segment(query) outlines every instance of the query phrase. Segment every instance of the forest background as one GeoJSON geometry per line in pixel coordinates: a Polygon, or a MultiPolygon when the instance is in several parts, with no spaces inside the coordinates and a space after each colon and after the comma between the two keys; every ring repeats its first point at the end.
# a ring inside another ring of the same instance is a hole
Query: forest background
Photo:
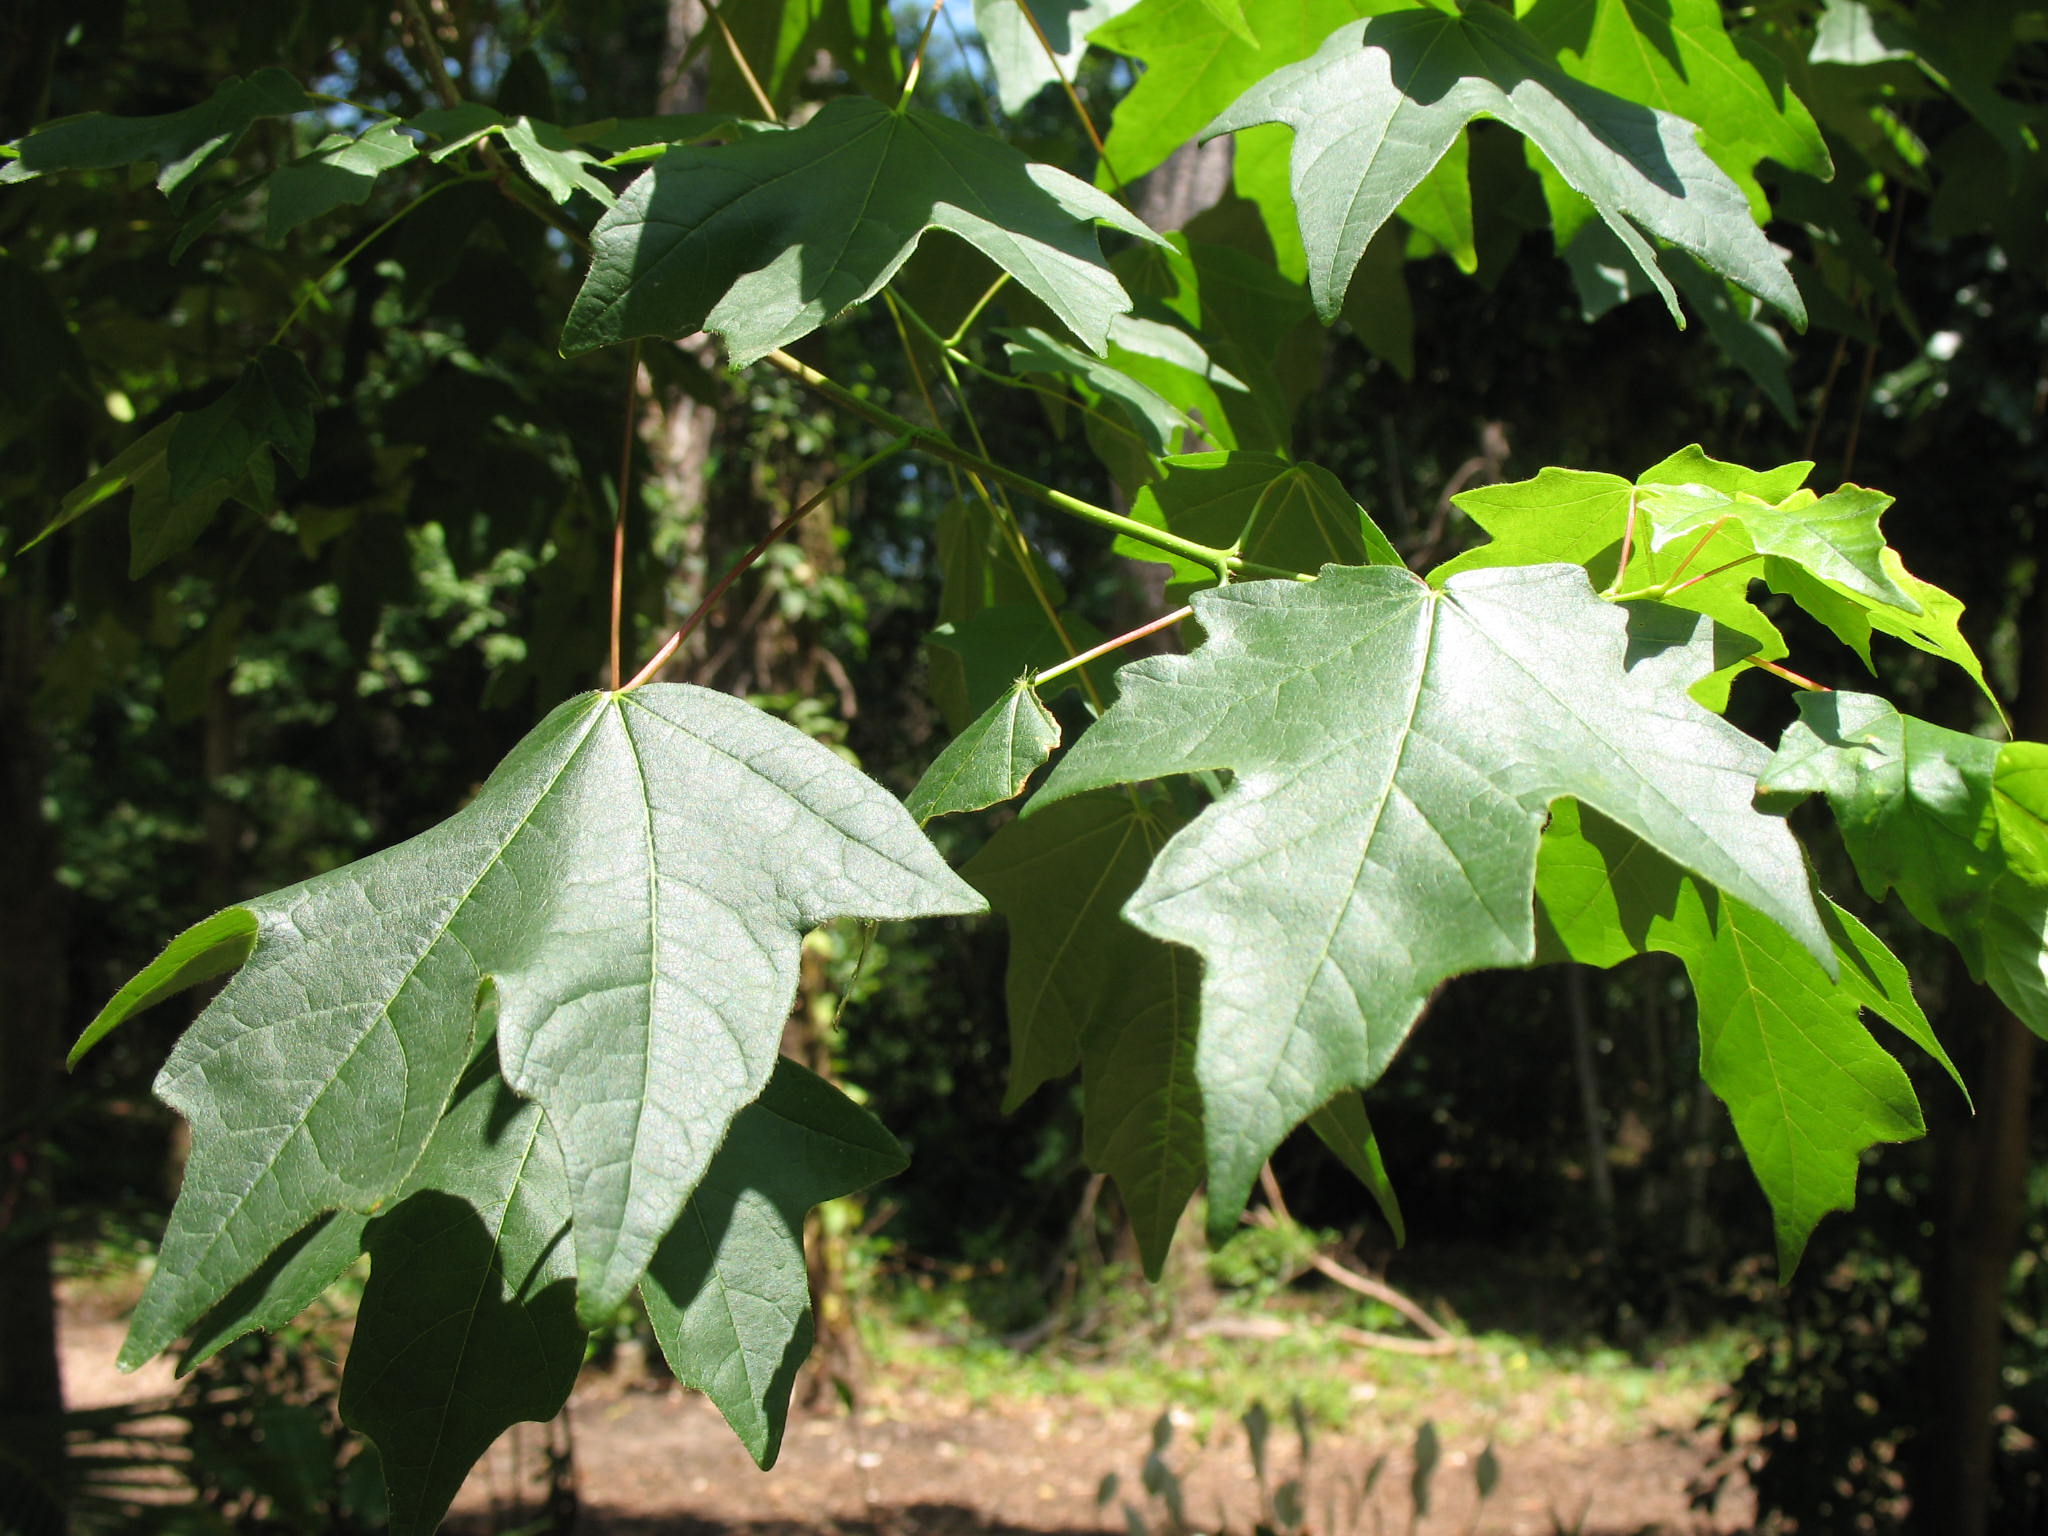
{"type": "MultiPolygon", "coordinates": [[[[332,868],[439,822],[553,704],[602,680],[610,633],[614,509],[625,506],[627,649],[641,656],[736,557],[888,440],[770,369],[728,374],[708,347],[647,347],[631,373],[616,351],[563,361],[556,347],[584,262],[556,224],[588,226],[597,205],[574,181],[632,137],[541,140],[533,158],[570,179],[553,205],[480,176],[422,200],[402,175],[237,193],[305,148],[306,125],[263,119],[198,195],[175,207],[125,168],[0,189],[0,498],[0,846],[9,850],[0,895],[0,1412],[22,1427],[57,1407],[52,1336],[56,1269],[154,1238],[183,1152],[178,1124],[147,1086],[189,1011],[159,1009],[62,1077],[75,1031],[173,932],[238,899],[332,868]],[[274,336],[318,381],[312,440],[182,522],[163,486],[132,489],[133,549],[91,479],[157,422],[215,400],[274,336]],[[24,553],[67,495],[80,523],[24,553]]],[[[1430,228],[1420,209],[1374,244],[1336,324],[1317,326],[1299,292],[1271,359],[1295,407],[1294,452],[1332,471],[1419,569],[1480,539],[1451,497],[1556,465],[1633,475],[1688,442],[1749,465],[1815,458],[1817,485],[1852,479],[1898,498],[1885,530],[1910,569],[1951,593],[2021,736],[2048,737],[2048,416],[2047,22],[2041,7],[1972,0],[1881,7],[1835,1],[1725,8],[1729,30],[1780,62],[1825,138],[1834,179],[1754,161],[1813,321],[1803,335],[1681,266],[1691,328],[1590,244],[1557,256],[1542,186],[1503,127],[1471,132],[1472,224],[1430,228]]],[[[1561,1278],[1591,1324],[1624,1340],[1734,1321],[1760,1344],[1736,1392],[1765,1421],[1764,1499],[1809,1520],[1895,1519],[1900,1475],[1943,1530],[2028,1529],[2040,1515],[2048,1400],[2048,1189],[2031,1120],[2034,1042],[1932,938],[1873,909],[1975,1095],[1974,1117],[1929,1061],[1908,1057],[1930,1135],[1866,1157],[1857,1209],[1827,1219],[1789,1282],[1771,1275],[1771,1218],[1698,1071],[1691,1001],[1675,960],[1478,975],[1448,985],[1370,1103],[1409,1234],[1395,1265],[1518,1263],[1561,1278]]],[[[435,59],[453,61],[465,94],[545,126],[751,109],[751,94],[699,3],[381,7],[320,0],[268,7],[26,0],[0,21],[0,141],[70,112],[167,113],[205,101],[226,77],[278,65],[309,88],[412,116],[441,101],[435,59]]],[[[862,933],[842,923],[811,944],[789,1050],[859,1091],[912,1155],[885,1192],[896,1261],[1032,1277],[1069,1272],[1077,1244],[1129,1261],[1115,1199],[1092,1200],[1072,1087],[1051,1086],[1004,1116],[1003,925],[983,917],[862,933]]],[[[828,498],[715,607],[671,675],[756,701],[909,793],[972,694],[944,579],[966,536],[945,466],[900,460],[828,498]]],[[[969,378],[986,454],[1035,480],[1127,506],[1098,378],[1063,376],[1070,402],[969,378]]],[[[1088,178],[1101,156],[1065,92],[1003,84],[961,6],[934,33],[918,100],[1088,178]]],[[[732,19],[780,113],[901,72],[926,17],[826,3],[791,33],[732,19]]],[[[1235,194],[1230,142],[1176,151],[1126,191],[1149,223],[1286,267],[1257,211],[1235,194]]],[[[952,413],[929,342],[871,305],[810,339],[817,365],[902,414],[952,413]]],[[[1109,635],[1157,613],[1164,581],[1084,527],[1019,510],[1048,575],[1109,635]]],[[[1357,1184],[1301,1136],[1274,1160],[1297,1214],[1313,1226],[1367,1229],[1357,1184]]],[[[1917,651],[1877,649],[1884,692],[1919,715],[1964,731],[1984,728],[1980,701],[1917,651]]],[[[1112,127],[1134,60],[1105,47],[1065,54],[1078,97],[1112,127]]],[[[1027,1331],[1073,1289],[1016,1282],[975,1293],[992,1329],[1027,1331]]],[[[965,311],[959,260],[934,240],[901,279],[932,314],[965,311]]],[[[1794,662],[1828,685],[1868,685],[1812,625],[1786,615],[1794,662]]],[[[1767,740],[1790,718],[1784,695],[1743,684],[1734,716],[1767,740]]],[[[959,817],[934,832],[958,865],[994,826],[959,817]]],[[[1677,0],[1625,8],[1647,34],[1699,12],[1677,0]]]]}

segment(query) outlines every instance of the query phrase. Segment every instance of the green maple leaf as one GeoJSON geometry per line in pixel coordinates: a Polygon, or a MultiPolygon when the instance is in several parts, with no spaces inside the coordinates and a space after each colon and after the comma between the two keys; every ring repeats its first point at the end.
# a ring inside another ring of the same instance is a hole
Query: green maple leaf
{"type": "Polygon", "coordinates": [[[1114,200],[1074,178],[952,120],[913,108],[895,112],[865,97],[837,96],[803,127],[719,146],[674,148],[634,181],[593,230],[593,262],[564,329],[563,348],[570,355],[634,337],[682,335],[705,328],[722,334],[734,365],[754,361],[876,294],[909,258],[926,230],[943,229],[974,245],[1040,299],[1091,348],[1103,348],[1111,320],[1131,303],[1100,254],[1093,226],[1098,220],[1144,240],[1159,238],[1114,200]]]}
{"type": "Polygon", "coordinates": [[[803,1241],[805,1216],[812,1207],[896,1173],[906,1164],[901,1148],[880,1123],[829,1083],[784,1058],[760,1098],[741,1111],[682,1217],[664,1239],[640,1287],[657,1340],[678,1380],[709,1395],[760,1466],[772,1466],[782,1439],[795,1372],[809,1352],[814,1327],[803,1241]]]}
{"type": "Polygon", "coordinates": [[[962,871],[1008,922],[1012,942],[1005,980],[1012,1058],[1006,1108],[1014,1108],[1047,1080],[1083,1067],[1085,1161],[1116,1180],[1148,1273],[1157,1277],[1184,1206],[1203,1176],[1201,1101],[1194,1065],[1200,968],[1190,952],[1144,934],[1117,915],[1169,835],[1182,823],[1163,798],[1124,791],[1087,794],[1038,810],[1002,828],[962,871]]]}
{"type": "Polygon", "coordinates": [[[1348,1091],[1337,1096],[1310,1117],[1308,1124],[1317,1136],[1360,1181],[1374,1199],[1395,1238],[1397,1246],[1405,1246],[1406,1230],[1401,1208],[1360,1094],[1348,1091]]]}
{"type": "Polygon", "coordinates": [[[921,825],[938,816],[982,809],[1020,794],[1031,773],[1046,760],[1060,743],[1060,728],[1027,680],[1021,679],[942,750],[906,800],[906,808],[921,825]]]}
{"type": "Polygon", "coordinates": [[[1155,456],[1171,451],[1179,442],[1181,434],[1195,429],[1181,407],[1107,360],[1073,348],[1035,327],[1000,333],[1006,337],[1005,353],[1013,371],[1022,374],[1033,373],[1069,377],[1083,384],[1098,397],[1113,402],[1128,423],[1127,432],[1142,445],[1147,454],[1155,456]]]}
{"type": "Polygon", "coordinates": [[[1765,561],[1764,579],[1771,590],[1789,597],[1851,649],[1874,676],[1876,670],[1871,652],[1872,632],[1886,633],[1928,654],[1947,660],[1967,673],[2003,720],[2004,710],[1986,677],[1981,662],[1960,629],[1964,605],[1951,594],[1910,574],[1897,552],[1888,546],[1880,552],[1880,565],[1887,579],[1911,599],[1912,610],[1873,600],[1854,587],[1818,576],[1799,565],[1773,558],[1765,561]]]}
{"type": "Polygon", "coordinates": [[[238,972],[181,1041],[158,1078],[158,1093],[192,1123],[194,1154],[122,1358],[130,1369],[158,1352],[279,1246],[329,1210],[373,1211],[395,1194],[418,1161],[471,1054],[481,1011],[493,1016],[506,1080],[545,1109],[569,1170],[582,1315],[601,1320],[628,1294],[737,1113],[766,1083],[795,983],[800,934],[834,915],[893,917],[980,909],[894,800],[820,744],[732,698],[689,687],[663,686],[580,698],[558,708],[511,753],[471,804],[435,829],[374,857],[228,910],[184,936],[101,1012],[79,1049],[170,988],[240,963],[238,972]]]}
{"type": "Polygon", "coordinates": [[[314,414],[325,398],[298,357],[283,347],[266,346],[219,399],[204,408],[177,417],[165,451],[169,495],[180,500],[240,476],[257,457],[273,450],[302,477],[309,472],[314,436],[314,414]]]}
{"type": "Polygon", "coordinates": [[[1225,108],[1277,67],[1308,57],[1336,27],[1402,5],[1410,0],[1303,0],[1287,4],[1256,4],[1240,14],[1241,25],[1234,27],[1219,14],[1212,0],[1144,0],[1094,31],[1092,40],[1103,47],[1143,60],[1147,68],[1119,103],[1104,146],[1105,158],[1126,181],[1148,172],[1200,132],[1225,108]]]}
{"type": "Polygon", "coordinates": [[[2032,743],[1999,744],[1904,715],[1882,698],[1832,691],[1799,699],[1800,719],[1788,727],[1761,781],[1762,793],[1792,799],[1818,792],[1827,798],[1864,888],[1877,899],[1895,890],[1915,919],[1953,942],[1974,977],[1983,981],[2033,1030],[2048,1036],[2048,891],[2040,882],[2040,855],[2048,834],[2048,799],[2039,790],[2044,748],[2032,743]]]}
{"type": "MultiPolygon", "coordinates": [[[[251,1328],[276,1329],[293,1319],[367,1247],[373,1260],[342,1392],[343,1416],[379,1444],[397,1531],[432,1531],[472,1465],[508,1425],[553,1418],[573,1385],[587,1335],[576,1314],[569,1190],[560,1152],[538,1109],[508,1092],[488,1050],[477,1059],[400,1196],[376,1219],[339,1211],[286,1245],[203,1322],[184,1370],[251,1328]]],[[[709,1394],[758,1462],[772,1464],[786,1418],[791,1380],[809,1350],[812,1318],[801,1233],[808,1208],[901,1170],[901,1149],[873,1117],[801,1066],[782,1058],[760,1098],[742,1110],[640,1284],[656,1337],[680,1380],[709,1394]]]]}
{"type": "MultiPolygon", "coordinates": [[[[1720,627],[1718,664],[1692,686],[1695,697],[1712,709],[1725,707],[1732,678],[1750,653],[1769,660],[1788,654],[1783,636],[1748,596],[1751,579],[1762,572],[1754,562],[1742,563],[1753,551],[1734,528],[1719,528],[1706,541],[1660,550],[1653,547],[1644,517],[1639,538],[1631,538],[1631,511],[1641,494],[1638,486],[1612,475],[1545,467],[1534,479],[1472,490],[1456,496],[1453,503],[1491,536],[1490,540],[1429,572],[1429,583],[1439,586],[1464,572],[1560,561],[1583,566],[1595,586],[1610,589],[1618,576],[1625,541],[1630,555],[1625,584],[1632,589],[1662,590],[1659,602],[1711,618],[1720,627]],[[1688,582],[1681,590],[1667,590],[1681,579],[1688,582]]],[[[1763,475],[1710,461],[1694,447],[1652,470],[1658,474],[1677,464],[1701,480],[1729,478],[1721,471],[1737,471],[1745,485],[1777,486],[1797,470],[1796,486],[1810,465],[1795,465],[1763,475]]]]}
{"type": "MultiPolygon", "coordinates": [[[[1226,0],[1145,0],[1094,31],[1094,43],[1142,60],[1146,67],[1117,106],[1097,180],[1107,187],[1155,168],[1269,73],[1310,56],[1334,29],[1362,18],[1410,8],[1415,0],[1293,0],[1238,10],[1226,0]]],[[[1232,184],[1238,195],[1253,203],[1272,241],[1279,274],[1299,283],[1308,271],[1288,174],[1288,134],[1278,127],[1241,133],[1233,155],[1232,184]]],[[[1443,244],[1465,270],[1472,271],[1470,198],[1462,139],[1401,212],[1443,244]]]]}
{"type": "Polygon", "coordinates": [[[267,179],[266,240],[276,246],[291,229],[345,205],[359,205],[367,200],[380,174],[410,160],[419,153],[418,146],[392,122],[375,125],[359,137],[340,133],[328,134],[313,150],[271,173],[267,179]]]}
{"type": "MultiPolygon", "coordinates": [[[[1134,519],[1213,547],[1233,550],[1259,565],[1310,573],[1325,565],[1401,564],[1400,555],[1329,470],[1262,452],[1216,452],[1168,457],[1160,461],[1160,477],[1140,491],[1130,514],[1134,519]]],[[[1126,535],[1116,540],[1116,552],[1132,558],[1166,563],[1171,569],[1169,593],[1176,600],[1214,582],[1214,572],[1126,535]]]]}
{"type": "Polygon", "coordinates": [[[1573,80],[1506,12],[1482,4],[1451,15],[1426,7],[1393,12],[1341,27],[1309,59],[1269,73],[1209,125],[1209,134],[1283,122],[1296,132],[1290,170],[1315,303],[1326,320],[1338,314],[1352,272],[1374,235],[1444,156],[1470,121],[1483,115],[1503,121],[1533,143],[1569,185],[1592,203],[1683,324],[1675,294],[1644,234],[1678,246],[1803,325],[1806,311],[1790,273],[1752,217],[1743,191],[1699,148],[1692,123],[1573,80]]]}
{"type": "Polygon", "coordinates": [[[1315,584],[1255,582],[1196,595],[1194,608],[1210,639],[1190,656],[1145,659],[1120,670],[1120,700],[1076,742],[1031,806],[1106,784],[1209,769],[1235,775],[1225,795],[1166,845],[1124,914],[1149,934],[1197,949],[1205,959],[1198,1066],[1207,1125],[1212,1230],[1228,1233],[1264,1158],[1294,1126],[1346,1087],[1365,1087],[1382,1073],[1436,982],[1469,969],[1527,964],[1535,951],[1531,912],[1538,832],[1552,800],[1569,794],[1601,809],[1701,878],[1762,911],[1833,966],[1797,846],[1783,822],[1750,805],[1765,749],[1692,702],[1665,667],[1627,666],[1629,616],[1594,595],[1581,569],[1553,566],[1463,574],[1436,591],[1394,567],[1327,568],[1315,584]]]}
{"type": "MultiPolygon", "coordinates": [[[[963,734],[1002,700],[1025,673],[1042,671],[1100,643],[1104,639],[1094,625],[1074,613],[1059,613],[1057,625],[1038,602],[1002,602],[976,610],[964,620],[944,622],[926,638],[926,653],[932,674],[932,691],[946,716],[963,734]],[[948,669],[942,682],[941,667],[948,669]]],[[[1079,670],[1057,677],[1038,691],[1043,699],[1083,685],[1079,670]]],[[[1084,669],[1097,680],[1107,677],[1106,664],[1097,661],[1084,669]]],[[[1022,575],[1013,564],[1002,575],[1022,575]]]]}
{"type": "Polygon", "coordinates": [[[0,168],[0,181],[17,181],[56,171],[111,168],[138,162],[158,164],[157,187],[178,206],[190,196],[194,178],[229,153],[251,125],[261,119],[314,110],[319,105],[282,69],[265,68],[244,79],[229,78],[206,101],[177,112],[141,118],[92,113],[48,124],[18,142],[19,157],[0,168]]]}
{"type": "Polygon", "coordinates": [[[609,208],[616,200],[610,188],[590,173],[590,167],[598,163],[596,157],[576,143],[565,130],[552,123],[539,122],[523,116],[504,129],[505,140],[528,173],[556,203],[565,204],[579,190],[609,208]]]}
{"type": "Polygon", "coordinates": [[[1801,490],[1777,503],[1694,484],[1669,485],[1646,484],[1636,504],[1649,518],[1652,549],[1661,549],[1676,539],[1699,535],[1724,525],[1738,529],[1757,554],[1775,556],[1805,568],[1810,575],[1843,586],[1872,603],[1920,613],[1918,602],[1894,581],[1880,559],[1887,545],[1877,523],[1894,498],[1884,493],[1848,484],[1823,497],[1801,490]]]}
{"type": "Polygon", "coordinates": [[[1834,169],[1818,124],[1786,86],[1783,67],[1762,48],[1745,47],[1727,33],[1719,0],[1542,0],[1519,15],[1529,33],[1554,52],[1565,71],[1585,83],[1622,94],[1699,125],[1704,149],[1743,189],[1759,221],[1770,213],[1754,173],[1766,157],[1789,169],[1827,181],[1834,169]]]}
{"type": "Polygon", "coordinates": [[[473,1068],[390,1210],[369,1222],[364,1238],[372,1262],[344,1372],[340,1403],[343,1420],[375,1441],[390,1497],[392,1529],[399,1536],[431,1536],[471,1468],[510,1424],[553,1419],[566,1401],[583,1359],[586,1331],[577,1313],[569,1177],[541,1106],[520,1099],[507,1088],[487,1050],[473,1068]]]}
{"type": "Polygon", "coordinates": [[[1130,7],[1134,0],[974,0],[975,23],[996,80],[999,101],[1007,114],[1020,114],[1040,91],[1062,79],[1072,82],[1091,31],[1130,7]]]}
{"type": "Polygon", "coordinates": [[[1216,406],[1222,416],[1206,419],[1212,431],[1227,422],[1239,448],[1285,449],[1290,439],[1292,413],[1319,376],[1322,336],[1303,288],[1282,278],[1269,263],[1227,247],[1189,241],[1185,234],[1173,233],[1165,247],[1134,246],[1114,262],[1128,285],[1200,334],[1210,359],[1247,387],[1217,391],[1216,406]]]}
{"type": "Polygon", "coordinates": [[[1707,889],[1628,832],[1570,802],[1559,802],[1543,838],[1537,877],[1545,955],[1607,966],[1652,949],[1674,954],[1685,964],[1697,998],[1703,1078],[1729,1108],[1746,1155],[1773,1208],[1781,1270],[1790,1275],[1815,1225],[1830,1211],[1853,1206],[1859,1156],[1871,1144],[1912,1139],[1925,1131],[1918,1102],[1904,1070],[1871,1036],[1858,1015],[1868,1008],[1919,1044],[1956,1075],[1913,996],[1904,967],[1864,925],[1828,902],[1822,914],[1840,964],[1834,979],[1780,927],[1740,902],[1707,889]]]}

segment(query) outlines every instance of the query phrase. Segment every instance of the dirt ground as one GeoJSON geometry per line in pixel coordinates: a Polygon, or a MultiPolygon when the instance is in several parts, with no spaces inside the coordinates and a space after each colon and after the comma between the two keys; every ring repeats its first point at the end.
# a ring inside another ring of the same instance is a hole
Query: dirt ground
{"type": "MultiPolygon", "coordinates": [[[[1139,1485],[1157,1407],[1106,1408],[1075,1399],[949,1401],[894,1367],[872,1384],[856,1416],[837,1404],[793,1416],[779,1465],[760,1473],[708,1402],[669,1383],[624,1389],[616,1377],[589,1373],[572,1400],[565,1427],[573,1445],[580,1532],[595,1536],[1014,1536],[1104,1532],[1134,1535],[1121,1504],[1129,1499],[1152,1536],[1164,1536],[1164,1510],[1139,1485]],[[1116,1501],[1098,1506],[1097,1491],[1109,1472],[1122,1481],[1116,1501]]],[[[1500,1481],[1490,1503],[1476,1507],[1473,1472],[1481,1443],[1445,1438],[1430,1513],[1418,1533],[1627,1536],[1650,1531],[1722,1536],[1749,1528],[1747,1503],[1729,1499],[1711,1521],[1689,1512],[1684,1488],[1706,1463],[1708,1447],[1689,1439],[1674,1412],[1669,1423],[1620,1428],[1597,1413],[1578,1416],[1500,1451],[1500,1481]]],[[[1307,1489],[1308,1524],[1317,1536],[1368,1536],[1409,1532],[1412,1422],[1375,1426],[1367,1403],[1346,1432],[1317,1439],[1307,1489]],[[1353,1491],[1382,1452],[1388,1457],[1369,1499],[1359,1503],[1353,1491]]],[[[1257,1496],[1240,1432],[1226,1424],[1205,1448],[1190,1424],[1176,1435],[1166,1460],[1184,1478],[1186,1519],[1193,1531],[1250,1534],[1257,1519],[1257,1496]]],[[[463,1536],[508,1532],[532,1520],[539,1509],[537,1481],[549,1432],[529,1424],[511,1432],[469,1481],[449,1529],[463,1536]]],[[[111,1367],[123,1328],[117,1321],[83,1315],[66,1318],[67,1393],[75,1407],[144,1400],[170,1391],[169,1369],[161,1364],[124,1378],[111,1367]]],[[[1275,1427],[1272,1480],[1276,1485],[1296,1473],[1292,1436],[1275,1427]]]]}

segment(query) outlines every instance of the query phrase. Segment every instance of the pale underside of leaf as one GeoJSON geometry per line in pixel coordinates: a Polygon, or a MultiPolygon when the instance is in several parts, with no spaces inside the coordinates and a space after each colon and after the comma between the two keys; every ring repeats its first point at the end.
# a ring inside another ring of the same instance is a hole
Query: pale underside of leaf
{"type": "Polygon", "coordinates": [[[894,800],[820,744],[726,695],[655,685],[629,695],[591,695],[562,706],[517,747],[470,806],[419,839],[245,906],[258,924],[254,953],[171,1055],[157,1086],[193,1124],[194,1152],[157,1268],[138,1308],[123,1362],[131,1367],[157,1352],[282,1243],[330,1209],[375,1210],[410,1173],[468,1058],[479,1002],[491,1003],[507,1081],[545,1106],[569,1171],[584,1312],[602,1319],[629,1291],[737,1112],[765,1083],[795,985],[800,934],[832,916],[905,917],[979,908],[894,800]]]}
{"type": "Polygon", "coordinates": [[[1231,789],[1166,846],[1125,912],[1145,932],[1195,948],[1206,959],[1198,1062],[1207,1126],[1213,1226],[1228,1231],[1263,1159],[1289,1130],[1342,1089],[1369,1085],[1385,1068],[1435,982],[1468,969],[1527,963],[1535,949],[1531,910],[1538,830],[1551,799],[1570,794],[1593,802],[1712,883],[1766,911],[1832,969],[1834,962],[1790,831],[1749,804],[1765,750],[1689,701],[1674,667],[1624,667],[1624,614],[1597,599],[1576,567],[1541,567],[1456,577],[1440,598],[1402,570],[1327,568],[1317,584],[1247,583],[1195,598],[1209,640],[1191,656],[1139,661],[1118,674],[1124,694],[1057,767],[1033,807],[1091,787],[1202,769],[1231,769],[1231,789]]]}

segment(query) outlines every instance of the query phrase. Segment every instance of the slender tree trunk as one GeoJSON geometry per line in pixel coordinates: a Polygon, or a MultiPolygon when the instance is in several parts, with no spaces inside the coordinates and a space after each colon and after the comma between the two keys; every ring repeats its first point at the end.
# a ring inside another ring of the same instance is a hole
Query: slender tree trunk
{"type": "Polygon", "coordinates": [[[1573,965],[1568,971],[1566,983],[1574,1062],[1588,1162],[1588,1176],[1603,1245],[1611,1251],[1616,1235],[1616,1200],[1605,1127],[1605,1113],[1600,1094],[1583,966],[1573,965]]]}
{"type": "Polygon", "coordinates": [[[0,849],[5,849],[6,871],[0,878],[0,1529],[34,1533],[63,1530],[63,1405],[51,1253],[52,1204],[46,1148],[52,1106],[60,1090],[61,1032],[66,978],[63,888],[56,882],[54,837],[42,813],[44,765],[41,739],[29,708],[39,674],[41,605],[16,593],[0,637],[0,849]]]}
{"type": "Polygon", "coordinates": [[[1955,1126],[1942,1153],[1943,1218],[1937,1221],[1929,1339],[1929,1443],[1914,1507],[1924,1529],[1956,1536],[1988,1536],[1996,1426],[1993,1418],[2002,1396],[2005,1293],[2024,1213],[2028,1163],[2029,1103],[2037,1041],[2029,1030],[1980,988],[1972,988],[1964,995],[1990,1018],[1983,1060],[1971,1078],[1977,1110],[1973,1120],[1955,1126]]]}
{"type": "MultiPolygon", "coordinates": [[[[1998,1408],[2002,1394],[2005,1295],[2025,1213],[2035,1037],[1982,987],[1958,990],[1958,1005],[1948,1010],[1952,1023],[1985,1020],[1981,1057],[1969,1078],[1975,1098],[1974,1118],[1952,1117],[1938,1154],[1939,1203],[1930,1276],[1930,1322],[1925,1371],[1927,1389],[1926,1446],[1913,1495],[1918,1527],[1948,1536],[1988,1536],[1998,1408]]],[[[2022,673],[2013,718],[2017,736],[2048,741],[2048,576],[2038,576],[2022,617],[2022,673]]],[[[2048,557],[2048,521],[2037,520],[2035,558],[2048,557]]]]}

